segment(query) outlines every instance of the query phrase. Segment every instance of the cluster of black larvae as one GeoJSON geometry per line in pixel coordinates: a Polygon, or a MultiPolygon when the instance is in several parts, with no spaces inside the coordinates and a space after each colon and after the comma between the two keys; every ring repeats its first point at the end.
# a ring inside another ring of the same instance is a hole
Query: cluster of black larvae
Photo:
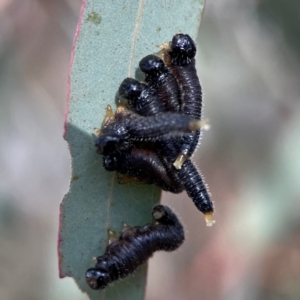
{"type": "Polygon", "coordinates": [[[104,255],[97,257],[97,262],[94,268],[88,269],[86,273],[86,280],[90,287],[94,289],[103,289],[112,282],[125,277],[134,272],[138,267],[146,262],[152,255],[156,251],[162,250],[167,251],[172,251],[178,248],[184,242],[184,230],[176,215],[166,206],[158,205],[154,207],[152,214],[158,224],[149,224],[142,227],[139,226],[126,228],[122,233],[119,239],[112,242],[106,249],[104,255]]]}
{"type": "Polygon", "coordinates": [[[128,175],[150,184],[154,184],[167,191],[174,193],[179,193],[185,190],[196,206],[205,216],[208,226],[213,224],[213,205],[206,187],[199,172],[190,159],[198,143],[200,134],[202,102],[202,92],[195,66],[196,47],[194,42],[188,35],[176,34],[173,39],[163,50],[164,61],[155,55],[148,55],[141,60],[139,65],[141,70],[145,73],[145,84],[128,77],[121,83],[118,93],[122,103],[114,114],[110,106],[103,122],[100,134],[95,144],[98,152],[103,155],[103,163],[106,170],[128,175]]]}
{"type": "MultiPolygon", "coordinates": [[[[148,55],[140,61],[139,67],[145,75],[145,84],[131,78],[127,78],[121,83],[118,93],[121,102],[115,114],[108,105],[106,115],[103,121],[100,133],[95,143],[98,153],[102,155],[104,168],[109,171],[115,171],[148,184],[154,184],[166,191],[174,193],[179,193],[185,190],[196,206],[205,216],[206,224],[210,226],[214,223],[213,216],[213,205],[206,187],[199,172],[190,159],[196,148],[200,136],[202,101],[202,92],[195,66],[196,45],[189,35],[176,34],[170,43],[163,46],[162,55],[163,59],[154,55],[148,55]]],[[[184,239],[183,229],[177,218],[169,208],[159,205],[154,208],[153,215],[159,224],[131,228],[123,232],[119,240],[109,245],[104,255],[97,258],[97,265],[85,273],[87,282],[93,289],[101,289],[111,282],[131,274],[138,266],[142,264],[157,250],[173,250],[180,246],[184,239]]]]}

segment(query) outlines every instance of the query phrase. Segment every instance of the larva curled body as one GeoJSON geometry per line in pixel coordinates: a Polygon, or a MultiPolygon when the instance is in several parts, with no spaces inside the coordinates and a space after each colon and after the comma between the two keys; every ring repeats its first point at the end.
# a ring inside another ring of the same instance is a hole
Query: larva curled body
{"type": "Polygon", "coordinates": [[[182,225],[175,214],[166,206],[158,205],[154,207],[152,214],[158,224],[150,224],[140,227],[127,228],[121,235],[119,240],[112,242],[106,249],[105,253],[101,256],[97,257],[97,263],[94,268],[91,268],[86,271],[85,277],[89,286],[94,289],[103,289],[112,282],[128,276],[134,272],[138,267],[147,262],[154,252],[162,250],[167,251],[174,251],[184,242],[184,230],[182,225]]]}
{"type": "Polygon", "coordinates": [[[169,70],[163,61],[158,57],[154,55],[148,55],[141,60],[139,64],[141,70],[145,75],[145,81],[149,87],[155,89],[159,97],[162,101],[164,105],[166,111],[181,112],[180,92],[175,78],[169,70]]]}
{"type": "Polygon", "coordinates": [[[153,115],[146,117],[127,111],[116,114],[116,117],[108,125],[103,127],[100,135],[95,142],[95,145],[99,154],[107,155],[117,149],[120,151],[124,151],[130,148],[134,142],[139,142],[146,141],[153,142],[165,139],[167,137],[180,136],[188,132],[192,132],[201,126],[200,122],[191,119],[190,117],[182,115],[178,113],[172,113],[168,112],[157,115],[153,115]]]}
{"type": "MultiPolygon", "coordinates": [[[[195,66],[196,45],[189,35],[180,33],[175,35],[169,45],[169,49],[166,49],[166,55],[171,58],[165,60],[169,62],[168,67],[170,71],[176,79],[178,84],[181,95],[181,110],[183,114],[191,116],[192,119],[200,120],[202,112],[202,90],[195,66]]],[[[192,156],[197,146],[200,135],[200,130],[182,137],[182,145],[181,152],[174,164],[176,168],[180,169],[185,160],[186,159],[192,156]]]]}
{"type": "Polygon", "coordinates": [[[174,193],[178,193],[183,192],[184,188],[176,172],[170,172],[170,168],[169,164],[160,159],[157,154],[153,151],[143,149],[139,148],[133,148],[128,151],[124,151],[110,154],[103,157],[103,164],[105,169],[109,171],[116,171],[121,174],[126,174],[133,178],[137,178],[144,183],[149,184],[153,184],[157,186],[166,191],[174,193]]]}

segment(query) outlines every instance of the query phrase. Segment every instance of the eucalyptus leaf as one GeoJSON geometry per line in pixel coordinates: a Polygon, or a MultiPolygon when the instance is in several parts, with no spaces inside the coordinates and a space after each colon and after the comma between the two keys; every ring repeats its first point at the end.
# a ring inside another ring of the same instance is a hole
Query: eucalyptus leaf
{"type": "Polygon", "coordinates": [[[138,62],[145,56],[159,51],[157,46],[169,40],[179,31],[190,34],[194,39],[196,38],[205,1],[172,1],[168,0],[160,1],[124,1],[84,0],[73,47],[69,83],[69,91],[65,124],[65,138],[69,145],[72,162],[72,172],[69,192],[64,198],[61,204],[59,242],[58,246],[60,277],[70,276],[74,278],[81,290],[87,293],[91,299],[114,300],[121,299],[139,300],[144,298],[146,279],[146,266],[142,267],[133,275],[101,291],[94,291],[85,283],[85,271],[95,265],[93,258],[104,253],[109,238],[108,231],[112,231],[119,235],[124,222],[130,226],[143,225],[152,221],[152,208],[160,199],[160,190],[152,185],[132,184],[118,184],[117,174],[103,170],[101,156],[97,155],[94,147],[95,129],[100,127],[108,103],[115,109],[116,92],[123,79],[127,77],[136,77],[138,62]]]}

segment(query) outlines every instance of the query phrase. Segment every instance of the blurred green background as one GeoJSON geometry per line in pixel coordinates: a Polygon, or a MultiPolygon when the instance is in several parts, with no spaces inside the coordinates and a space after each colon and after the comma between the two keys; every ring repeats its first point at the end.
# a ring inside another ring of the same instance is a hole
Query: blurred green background
{"type": "MultiPolygon", "coordinates": [[[[162,201],[176,210],[186,227],[187,241],[176,253],[156,253],[150,262],[146,300],[170,299],[175,300],[187,299],[196,300],[300,299],[300,82],[300,2],[277,0],[226,0],[207,0],[199,35],[197,65],[204,92],[204,116],[210,119],[211,129],[204,133],[201,146],[194,158],[205,177],[215,202],[217,223],[211,228],[206,228],[202,217],[185,194],[177,195],[163,193],[162,201]]],[[[70,53],[81,4],[81,0],[0,0],[0,238],[0,300],[31,299],[88,299],[77,288],[72,279],[59,279],[56,246],[59,205],[63,196],[68,190],[70,166],[68,147],[62,137],[70,53]]]]}

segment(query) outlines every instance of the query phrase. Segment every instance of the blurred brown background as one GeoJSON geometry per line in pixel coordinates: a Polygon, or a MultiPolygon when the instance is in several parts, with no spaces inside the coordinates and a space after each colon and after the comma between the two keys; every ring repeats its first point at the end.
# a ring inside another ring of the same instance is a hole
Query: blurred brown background
{"type": "MultiPolygon", "coordinates": [[[[265,299],[300,299],[300,98],[300,22],[300,2],[279,0],[227,0],[208,0],[204,14],[198,41],[198,71],[205,94],[205,117],[210,119],[211,129],[203,135],[201,147],[194,158],[206,178],[215,201],[217,223],[211,229],[204,226],[202,217],[187,196],[163,193],[163,200],[178,212],[187,230],[187,242],[175,254],[158,253],[151,259],[146,300],[171,299],[236,300],[265,299]]],[[[88,299],[77,288],[72,279],[58,279],[56,246],[59,203],[68,189],[70,165],[67,144],[62,138],[70,52],[81,4],[81,0],[0,0],[0,9],[0,241],[0,300],[31,299],[88,299]]]]}

